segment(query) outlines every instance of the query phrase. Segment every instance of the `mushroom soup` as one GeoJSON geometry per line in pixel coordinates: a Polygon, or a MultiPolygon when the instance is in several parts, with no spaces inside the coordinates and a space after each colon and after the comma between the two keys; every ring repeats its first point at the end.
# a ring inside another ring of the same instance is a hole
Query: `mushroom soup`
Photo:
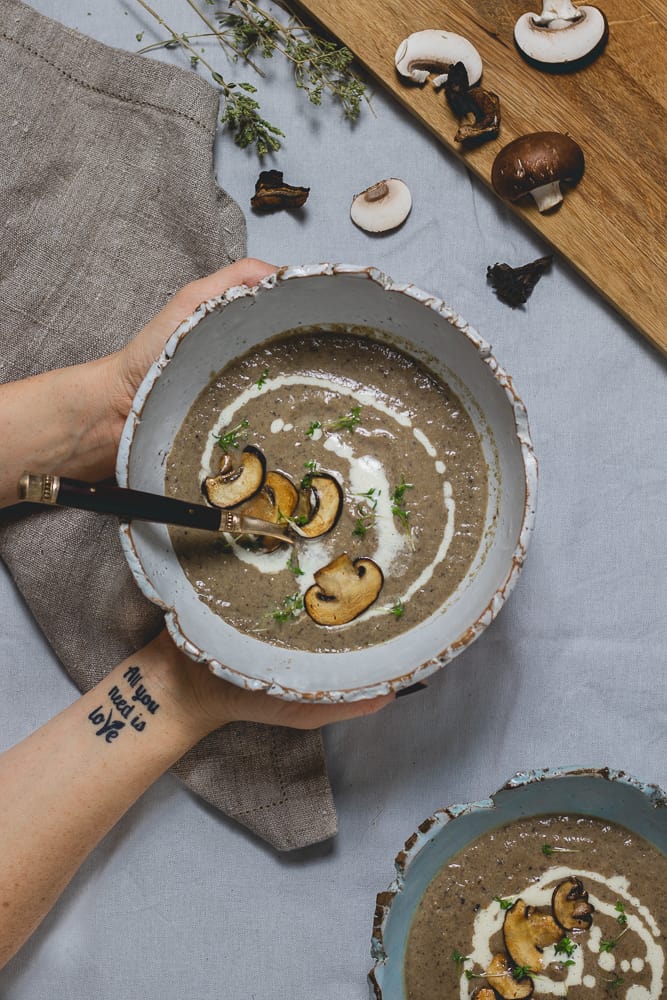
{"type": "Polygon", "coordinates": [[[646,841],[622,827],[600,819],[575,815],[528,818],[488,832],[448,860],[431,882],[417,908],[407,941],[404,969],[405,993],[408,1000],[469,1000],[494,1000],[498,997],[566,997],[570,1000],[621,1000],[659,1000],[664,997],[667,857],[646,841]]]}
{"type": "Polygon", "coordinates": [[[488,499],[487,470],[479,434],[458,397],[423,365],[397,349],[372,339],[368,330],[348,332],[310,331],[289,334],[254,349],[218,372],[190,409],[168,457],[165,485],[168,494],[201,502],[202,484],[210,501],[267,520],[290,523],[296,544],[213,536],[193,529],[171,528],[170,533],[179,561],[201,600],[236,629],[281,646],[325,652],[356,649],[387,640],[437,612],[463,580],[483,538],[488,499]]]}

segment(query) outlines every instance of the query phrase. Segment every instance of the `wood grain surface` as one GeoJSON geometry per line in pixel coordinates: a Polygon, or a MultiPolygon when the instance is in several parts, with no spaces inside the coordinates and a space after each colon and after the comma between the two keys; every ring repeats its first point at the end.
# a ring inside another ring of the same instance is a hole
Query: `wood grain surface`
{"type": "Polygon", "coordinates": [[[553,213],[540,215],[532,200],[512,208],[577,269],[606,299],[661,351],[667,354],[667,256],[665,250],[667,223],[667,0],[599,0],[609,26],[609,41],[601,56],[584,69],[568,74],[543,73],[525,63],[513,43],[513,24],[523,11],[541,9],[540,0],[474,0],[303,0],[301,9],[350,48],[365,68],[474,173],[489,186],[493,159],[502,146],[525,132],[549,130],[568,132],[585,151],[586,173],[577,187],[567,192],[564,203],[553,213]],[[457,123],[442,94],[429,82],[422,87],[402,80],[394,70],[394,52],[404,37],[423,28],[440,28],[465,35],[476,46],[484,63],[483,87],[500,95],[502,119],[500,138],[465,153],[453,140],[457,123]]]}

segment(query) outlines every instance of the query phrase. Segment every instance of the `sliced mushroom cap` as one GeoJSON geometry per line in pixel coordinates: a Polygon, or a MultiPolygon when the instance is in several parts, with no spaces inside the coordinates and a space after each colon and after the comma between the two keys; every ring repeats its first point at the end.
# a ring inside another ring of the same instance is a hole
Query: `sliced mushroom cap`
{"type": "MultiPolygon", "coordinates": [[[[276,524],[285,521],[292,517],[298,505],[299,493],[293,482],[283,473],[271,470],[266,474],[265,481],[260,490],[243,509],[243,514],[276,524]]],[[[272,551],[283,544],[280,539],[262,536],[261,540],[262,548],[266,551],[272,551]]]]}
{"type": "Polygon", "coordinates": [[[506,912],[503,929],[505,947],[515,965],[527,968],[535,973],[543,969],[542,950],[547,944],[555,944],[562,936],[562,929],[550,914],[539,912],[519,898],[506,912]]]}
{"type": "Polygon", "coordinates": [[[556,71],[563,71],[578,68],[597,57],[605,46],[608,34],[607,22],[603,14],[596,7],[584,5],[575,8],[568,0],[559,2],[544,0],[542,15],[526,12],[517,20],[514,30],[515,43],[526,60],[540,68],[556,71]]]}
{"type": "Polygon", "coordinates": [[[396,50],[395,59],[395,66],[400,75],[417,83],[425,83],[431,71],[438,73],[433,82],[436,88],[444,84],[451,66],[458,62],[464,63],[471,85],[479,81],[482,74],[482,61],[475,47],[464,37],[455,33],[436,29],[426,29],[412,34],[402,41],[396,50]]]}
{"type": "Polygon", "coordinates": [[[471,1000],[496,1000],[497,995],[494,990],[488,987],[477,987],[471,995],[471,1000]]]}
{"type": "Polygon", "coordinates": [[[575,184],[584,173],[584,155],[578,144],[567,135],[556,132],[538,132],[522,136],[509,143],[498,153],[493,163],[491,179],[495,192],[504,198],[514,202],[528,193],[533,197],[540,212],[545,212],[559,204],[563,199],[559,183],[575,184]]]}
{"type": "Polygon", "coordinates": [[[308,518],[306,522],[295,525],[295,531],[304,537],[312,539],[325,534],[333,528],[337,522],[343,507],[343,491],[335,477],[327,473],[321,472],[308,478],[309,485],[303,489],[302,494],[303,500],[299,502],[298,515],[298,523],[304,517],[308,518]]]}
{"type": "Polygon", "coordinates": [[[203,486],[204,494],[212,505],[226,509],[234,508],[255,495],[262,487],[266,473],[266,461],[262,452],[250,444],[243,450],[237,469],[224,458],[222,462],[222,470],[216,477],[206,477],[203,486]]]}
{"type": "Polygon", "coordinates": [[[588,893],[580,879],[571,875],[557,886],[552,896],[552,911],[557,922],[564,930],[585,930],[590,928],[595,910],[594,906],[588,902],[588,893]]]}
{"type": "Polygon", "coordinates": [[[373,233],[385,232],[396,228],[403,223],[409,214],[412,206],[412,199],[410,191],[405,182],[396,178],[390,178],[378,182],[356,195],[351,203],[350,214],[352,221],[363,230],[373,233]]]}
{"type": "Polygon", "coordinates": [[[533,980],[527,976],[517,980],[513,973],[514,965],[504,953],[497,953],[492,959],[486,971],[487,980],[497,994],[508,1000],[525,1000],[533,996],[534,986],[533,980]]]}
{"type": "Polygon", "coordinates": [[[314,574],[315,584],[306,591],[304,598],[304,607],[312,619],[318,624],[326,626],[342,625],[352,621],[374,603],[380,593],[384,580],[382,572],[376,563],[369,559],[359,558],[352,561],[347,553],[344,553],[314,574]]]}

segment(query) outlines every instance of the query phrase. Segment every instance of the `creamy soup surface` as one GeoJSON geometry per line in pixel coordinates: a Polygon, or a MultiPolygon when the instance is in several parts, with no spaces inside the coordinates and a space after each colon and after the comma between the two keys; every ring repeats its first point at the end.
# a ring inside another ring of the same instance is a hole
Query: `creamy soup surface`
{"type": "Polygon", "coordinates": [[[334,476],[343,490],[343,510],[334,528],[324,536],[270,552],[252,551],[231,539],[189,529],[171,528],[171,537],[181,565],[201,600],[236,629],[281,646],[325,652],[354,649],[381,642],[410,628],[439,609],[463,579],[483,539],[488,497],[488,473],[478,432],[458,397],[426,368],[402,352],[360,333],[309,331],[279,338],[252,350],[217,373],[190,409],[167,460],[166,493],[201,503],[203,480],[218,473],[224,452],[217,440],[237,429],[229,453],[237,463],[245,445],[258,448],[266,458],[267,468],[287,475],[297,487],[314,469],[334,476]],[[303,596],[314,581],[314,573],[342,554],[374,560],[384,573],[384,584],[377,600],[348,625],[317,625],[303,609],[303,596]]]}
{"type": "Polygon", "coordinates": [[[660,1000],[667,995],[665,981],[665,935],[667,928],[667,857],[643,839],[624,828],[599,819],[573,815],[524,819],[489,832],[452,857],[432,880],[415,913],[407,943],[404,968],[405,991],[409,1000],[466,1000],[494,983],[483,976],[490,968],[493,956],[507,951],[503,928],[510,906],[520,900],[544,913],[553,915],[552,894],[555,888],[571,877],[579,878],[594,909],[589,929],[562,930],[566,942],[544,946],[539,973],[532,976],[535,997],[566,997],[570,1000],[660,1000]]]}

